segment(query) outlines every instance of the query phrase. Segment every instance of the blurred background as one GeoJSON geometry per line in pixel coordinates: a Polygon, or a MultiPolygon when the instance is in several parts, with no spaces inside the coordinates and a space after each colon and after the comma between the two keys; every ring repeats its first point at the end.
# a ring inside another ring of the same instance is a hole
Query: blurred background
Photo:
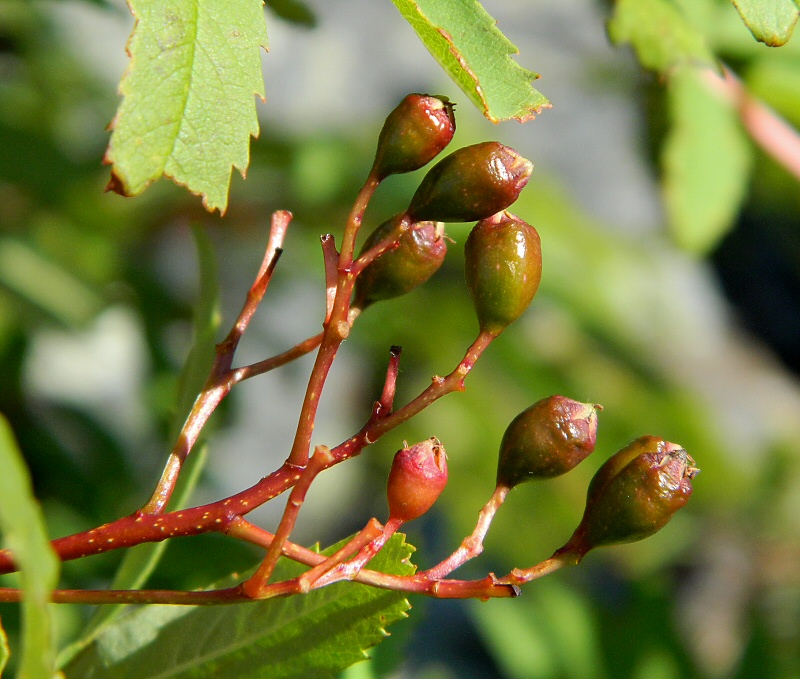
{"type": "MultiPolygon", "coordinates": [[[[271,211],[288,208],[295,216],[273,284],[236,358],[239,365],[274,354],[319,331],[325,303],[319,234],[336,234],[372,161],[376,137],[386,113],[409,91],[436,92],[458,101],[455,147],[493,138],[511,145],[536,164],[533,178],[513,210],[540,230],[544,260],[542,287],[529,312],[495,342],[468,379],[466,393],[450,395],[352,461],[320,477],[298,529],[297,541],[332,543],[360,527],[369,516],[385,519],[384,483],[393,452],[403,443],[437,435],[448,449],[451,480],[434,513],[408,530],[418,566],[431,566],[456,548],[493,490],[498,443],[509,420],[534,402],[554,392],[603,405],[597,452],[567,477],[515,489],[491,529],[483,556],[463,568],[464,578],[533,565],[562,544],[580,519],[587,482],[604,459],[632,439],[647,432],[684,445],[702,470],[691,503],[661,533],[641,543],[593,552],[580,567],[532,583],[516,601],[464,602],[413,600],[411,619],[395,624],[370,661],[347,670],[348,679],[376,677],[555,679],[800,677],[800,193],[797,181],[753,146],[753,171],[742,208],[729,233],[702,258],[676,246],[662,206],[659,159],[665,132],[665,89],[623,48],[610,47],[604,30],[608,5],[590,0],[486,0],[485,6],[520,51],[518,63],[543,75],[536,85],[554,104],[528,124],[489,124],[445,76],[389,1],[268,1],[270,52],[263,58],[267,95],[246,181],[235,175],[226,217],[205,214],[196,198],[163,180],[132,201],[103,191],[109,172],[101,163],[123,70],[131,17],[122,2],[8,0],[0,5],[0,410],[9,418],[24,452],[53,537],[82,530],[131,512],[147,499],[166,459],[176,380],[191,340],[191,308],[197,293],[197,263],[189,225],[202,224],[213,241],[220,269],[223,328],[234,318],[262,258],[271,211]]],[[[411,296],[372,307],[359,319],[330,378],[314,442],[336,445],[359,428],[379,392],[390,345],[404,346],[398,400],[403,403],[457,364],[478,329],[463,282],[462,248],[469,226],[455,224],[446,263],[431,281],[411,296]]],[[[306,359],[238,386],[209,425],[210,461],[196,502],[213,500],[248,486],[284,461],[311,363],[306,359]]],[[[756,43],[729,8],[732,22],[715,48],[760,96],[791,123],[800,127],[800,41],[773,51],[756,43]]],[[[231,540],[208,536],[172,542],[151,587],[197,587],[255,562],[257,554],[231,540]]],[[[63,587],[103,587],[114,573],[118,553],[64,564],[63,587]]],[[[422,173],[387,181],[368,210],[368,227],[405,207],[422,173]]],[[[87,611],[60,606],[60,632],[66,642],[79,631],[87,611]]],[[[272,528],[280,507],[259,510],[256,521],[272,528]]],[[[0,606],[3,624],[13,635],[16,607],[0,606]]]]}

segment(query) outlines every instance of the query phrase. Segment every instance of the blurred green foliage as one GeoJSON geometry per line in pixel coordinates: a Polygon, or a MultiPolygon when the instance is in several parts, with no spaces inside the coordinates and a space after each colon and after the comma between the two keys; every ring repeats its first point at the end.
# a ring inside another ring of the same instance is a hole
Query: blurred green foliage
{"type": "MultiPolygon", "coordinates": [[[[433,516],[408,530],[418,565],[431,565],[457,547],[492,491],[499,438],[512,416],[551,392],[602,404],[598,452],[565,478],[515,489],[492,527],[483,557],[463,568],[466,577],[532,565],[561,545],[579,520],[587,481],[604,458],[639,434],[652,433],[684,445],[702,468],[691,504],[662,532],[642,543],[592,553],[580,567],[529,585],[517,602],[462,603],[413,600],[412,620],[396,626],[395,637],[379,647],[371,665],[355,666],[348,676],[387,676],[400,665],[414,677],[658,678],[788,678],[800,676],[800,405],[798,301],[785,291],[800,292],[800,193],[795,179],[756,149],[750,183],[735,230],[712,252],[721,273],[677,250],[666,230],[629,234],[585,212],[555,177],[538,172],[513,210],[538,228],[545,262],[541,289],[530,311],[494,344],[469,378],[467,392],[446,397],[353,463],[368,479],[354,488],[338,534],[313,536],[330,543],[372,515],[385,518],[383,487],[392,453],[402,442],[437,435],[450,454],[450,483],[433,516]],[[752,321],[759,302],[782,321],[781,360],[744,332],[729,310],[726,289],[763,292],[739,317],[752,321]],[[778,269],[785,286],[774,290],[760,280],[778,269]]],[[[295,215],[278,272],[262,313],[269,317],[271,301],[309,289],[297,317],[270,318],[247,347],[262,358],[261,340],[279,351],[317,331],[323,302],[318,234],[338,229],[369,166],[380,120],[361,121],[346,134],[266,130],[254,145],[247,181],[235,179],[225,220],[205,214],[192,196],[162,181],[132,202],[103,192],[108,172],[100,164],[118,97],[78,59],[42,3],[0,3],[0,409],[15,431],[53,536],[81,530],[127,513],[146,500],[166,456],[177,378],[189,344],[189,319],[196,292],[196,264],[188,224],[204,225],[216,246],[223,289],[223,324],[232,319],[260,261],[270,211],[289,208],[295,215]],[[124,362],[108,362],[106,340],[130,343],[124,362]],[[304,332],[291,340],[282,324],[304,332]],[[83,372],[64,371],[72,360],[83,372]]],[[[390,344],[404,346],[398,401],[402,403],[456,364],[477,330],[463,279],[461,251],[469,226],[452,225],[449,257],[434,278],[411,296],[371,308],[359,319],[343,353],[359,366],[348,422],[361,423],[379,390],[390,344]]],[[[706,39],[757,94],[795,126],[800,125],[800,40],[774,51],[754,42],[725,2],[674,2],[696,25],[711,26],[706,39]]],[[[252,564],[257,554],[217,535],[172,543],[150,586],[195,587],[252,564]]],[[[665,91],[644,74],[629,87],[639,95],[650,148],[660,151],[665,129],[665,91]]],[[[63,587],[105,586],[114,575],[118,553],[63,564],[63,587]]],[[[420,174],[383,186],[367,215],[372,226],[404,207],[420,174]]],[[[63,642],[75,636],[89,612],[65,605],[56,609],[63,642]]],[[[13,649],[17,646],[18,609],[3,604],[0,613],[13,649]]],[[[211,424],[220,435],[242,425],[228,404],[211,424]]],[[[464,126],[454,144],[474,143],[500,130],[464,126]]],[[[218,481],[208,476],[202,497],[218,497],[218,481]]],[[[252,469],[253,481],[270,470],[252,469]]]]}

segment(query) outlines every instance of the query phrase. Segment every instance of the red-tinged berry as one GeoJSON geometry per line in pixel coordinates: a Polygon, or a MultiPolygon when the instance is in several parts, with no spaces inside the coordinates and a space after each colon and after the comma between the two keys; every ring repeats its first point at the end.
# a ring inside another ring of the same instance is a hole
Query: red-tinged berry
{"type": "Polygon", "coordinates": [[[652,436],[644,436],[634,441],[611,457],[598,470],[589,486],[585,511],[580,524],[567,544],[559,552],[570,552],[580,559],[590,550],[600,546],[638,541],[650,536],[667,524],[674,514],[688,502],[692,492],[692,480],[699,471],[686,451],[677,445],[652,436]]]}
{"type": "Polygon", "coordinates": [[[503,212],[481,221],[473,227],[465,244],[465,277],[481,330],[494,334],[498,334],[521,315],[528,306],[537,292],[541,278],[542,265],[541,246],[538,233],[534,227],[508,213],[503,212]]]}
{"type": "MultiPolygon", "coordinates": [[[[447,251],[447,246],[442,223],[422,222],[412,225],[400,238],[396,247],[385,252],[367,266],[356,280],[353,306],[363,309],[375,302],[401,296],[410,292],[428,280],[441,266],[447,251]]],[[[370,234],[361,250],[362,254],[390,235],[399,222],[403,215],[397,215],[379,226],[370,234]]]]}
{"type": "Polygon", "coordinates": [[[486,218],[510,206],[518,197],[523,187],[527,184],[533,169],[533,164],[512,149],[492,140],[459,149],[438,162],[426,175],[412,198],[407,212],[413,221],[468,222],[486,218]]]}
{"type": "Polygon", "coordinates": [[[497,475],[497,485],[511,488],[527,480],[552,478],[568,472],[592,453],[595,447],[598,422],[597,413],[599,406],[575,401],[558,395],[542,399],[515,417],[506,429],[500,447],[497,475]]]}
{"type": "Polygon", "coordinates": [[[379,136],[373,168],[373,175],[380,180],[390,175],[409,172],[422,167],[438,155],[450,143],[455,131],[454,105],[446,97],[415,93],[407,95],[388,116],[379,136]]]}
{"type": "Polygon", "coordinates": [[[433,437],[420,443],[399,450],[394,457],[387,485],[387,494],[390,520],[411,521],[426,513],[437,499],[447,483],[448,474],[445,450],[437,438],[433,437]]]}

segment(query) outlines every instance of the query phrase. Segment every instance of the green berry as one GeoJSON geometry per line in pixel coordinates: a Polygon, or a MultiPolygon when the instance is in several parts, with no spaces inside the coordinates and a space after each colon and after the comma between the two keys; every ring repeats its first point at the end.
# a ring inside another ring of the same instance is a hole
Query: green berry
{"type": "Polygon", "coordinates": [[[439,497],[447,482],[448,474],[445,450],[437,438],[433,437],[420,443],[402,449],[396,453],[387,482],[387,496],[389,508],[389,518],[404,521],[411,521],[426,513],[439,497]]]}
{"type": "Polygon", "coordinates": [[[562,396],[554,395],[539,401],[515,417],[505,431],[500,448],[496,485],[511,488],[527,480],[551,478],[568,472],[588,456],[595,448],[598,421],[597,416],[598,405],[581,403],[562,396]]]}
{"type": "Polygon", "coordinates": [[[686,505],[692,493],[692,480],[699,471],[686,451],[677,445],[652,436],[644,436],[634,441],[606,461],[597,472],[589,486],[584,514],[580,524],[567,544],[559,552],[571,552],[580,559],[590,550],[600,546],[638,541],[652,535],[666,525],[678,509],[686,505]]]}
{"type": "Polygon", "coordinates": [[[533,299],[539,286],[542,266],[541,248],[539,236],[534,227],[507,213],[500,213],[475,225],[470,233],[465,245],[465,276],[481,330],[494,334],[498,334],[521,315],[533,299]]]}
{"type": "Polygon", "coordinates": [[[490,216],[510,206],[517,198],[530,177],[534,165],[513,150],[497,142],[486,142],[459,149],[438,162],[426,175],[412,198],[407,212],[413,221],[432,221],[455,222],[476,221],[490,216]]]}
{"type": "Polygon", "coordinates": [[[424,166],[439,154],[450,142],[455,131],[454,105],[445,97],[422,94],[408,94],[388,116],[379,136],[373,168],[373,174],[381,180],[390,175],[409,172],[424,166]]]}
{"type": "MultiPolygon", "coordinates": [[[[375,302],[400,296],[410,292],[425,282],[439,269],[447,252],[442,223],[421,222],[412,225],[400,238],[396,247],[385,252],[366,267],[356,280],[354,306],[363,309],[375,302]]],[[[402,218],[402,214],[389,219],[379,226],[370,234],[361,250],[362,254],[390,235],[402,218]]]]}

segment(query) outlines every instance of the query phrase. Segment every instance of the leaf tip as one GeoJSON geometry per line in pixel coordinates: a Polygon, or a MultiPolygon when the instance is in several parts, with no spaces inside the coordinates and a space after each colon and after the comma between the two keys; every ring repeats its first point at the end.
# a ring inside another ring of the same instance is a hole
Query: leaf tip
{"type": "MultiPolygon", "coordinates": [[[[124,197],[131,197],[134,195],[127,188],[123,179],[118,175],[114,169],[112,169],[110,178],[104,189],[104,192],[112,192],[124,197]]],[[[104,163],[110,163],[111,161],[104,159],[104,163]]]]}

